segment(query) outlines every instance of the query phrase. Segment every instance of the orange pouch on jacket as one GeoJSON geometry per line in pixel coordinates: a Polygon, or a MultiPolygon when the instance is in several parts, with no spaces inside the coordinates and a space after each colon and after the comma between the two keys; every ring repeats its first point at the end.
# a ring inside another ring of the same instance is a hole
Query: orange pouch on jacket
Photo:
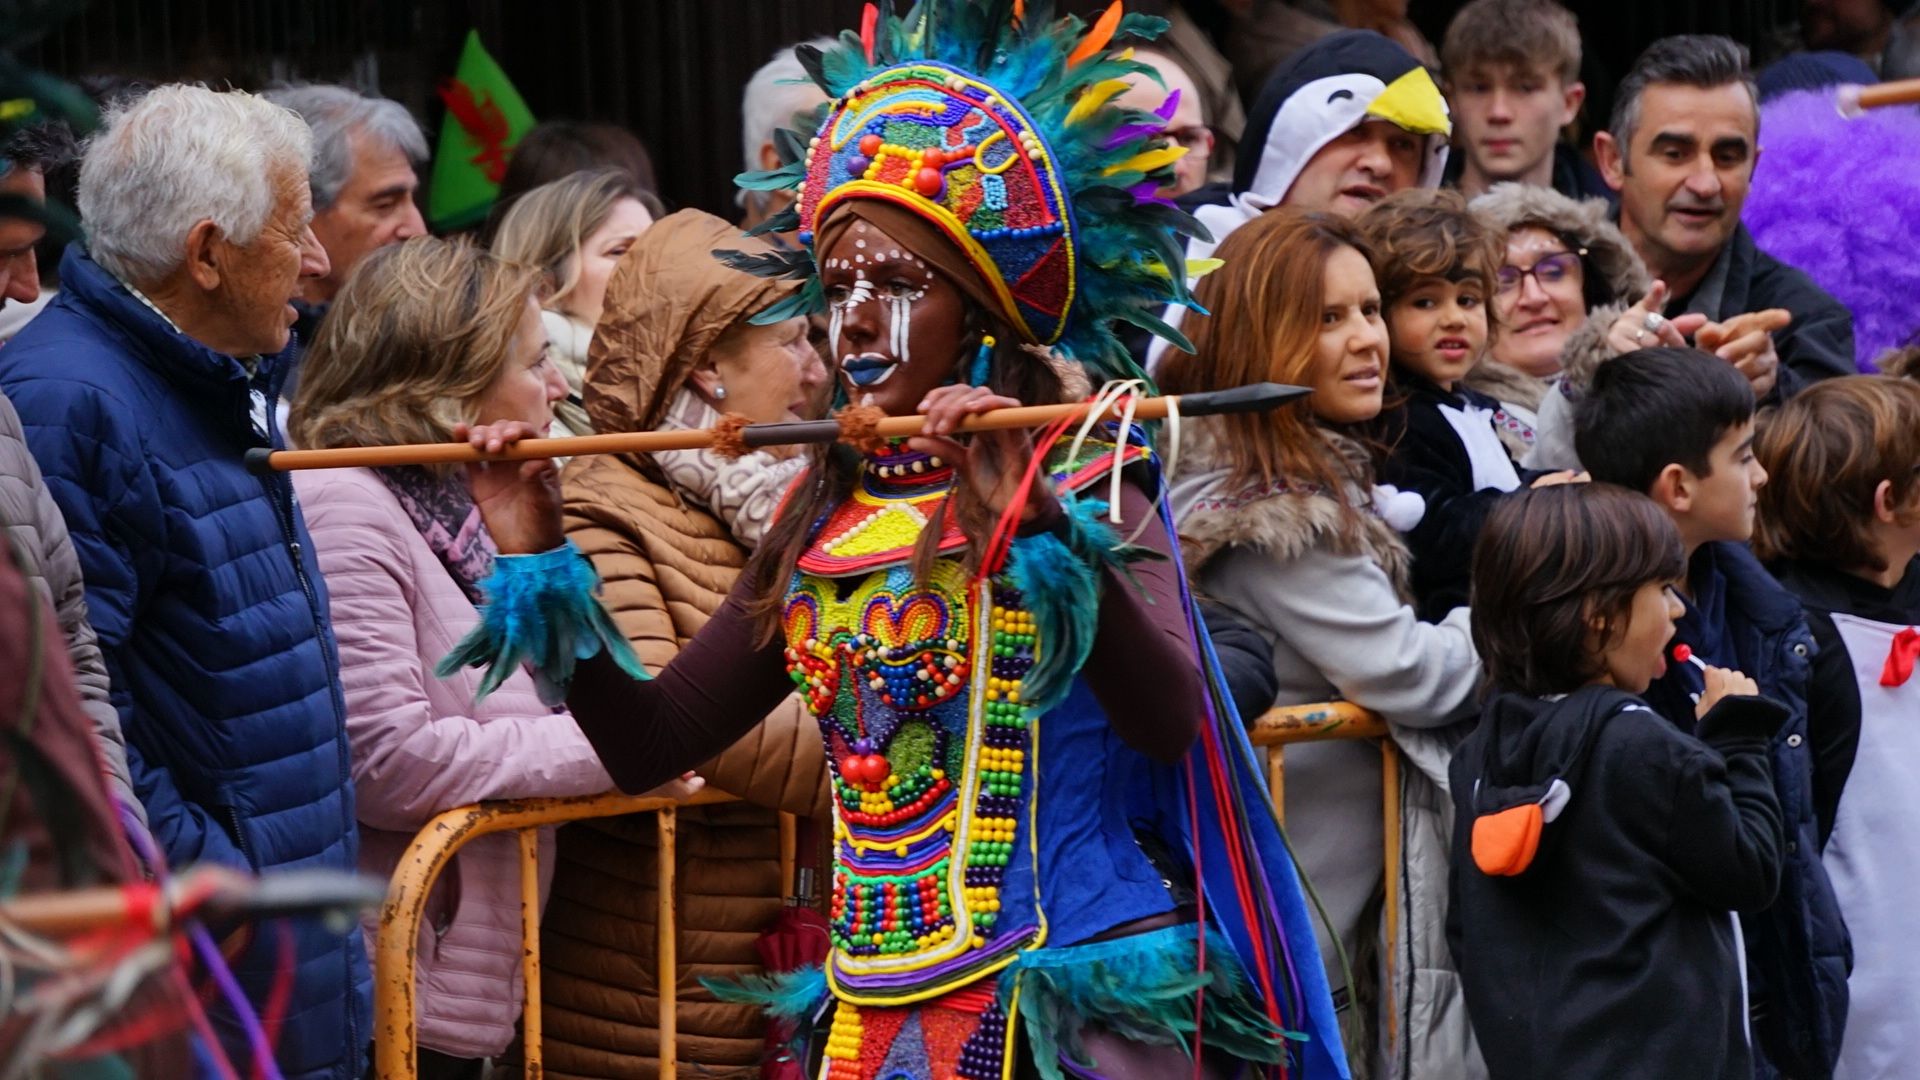
{"type": "Polygon", "coordinates": [[[1542,807],[1536,802],[1510,807],[1492,814],[1483,814],[1475,819],[1471,839],[1471,850],[1475,864],[1483,872],[1491,876],[1513,876],[1524,872],[1531,864],[1538,849],[1544,823],[1542,807]]]}

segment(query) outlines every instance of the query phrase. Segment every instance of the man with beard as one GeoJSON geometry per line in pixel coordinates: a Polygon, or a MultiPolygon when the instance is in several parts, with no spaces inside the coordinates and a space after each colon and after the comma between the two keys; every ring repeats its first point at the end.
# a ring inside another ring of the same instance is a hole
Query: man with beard
{"type": "MultiPolygon", "coordinates": [[[[1758,155],[1758,97],[1744,47],[1721,36],[1685,35],[1659,39],[1643,52],[1618,88],[1609,131],[1595,135],[1595,156],[1606,182],[1620,196],[1620,228],[1669,295],[1665,316],[1700,312],[1710,320],[1695,336],[1695,344],[1737,366],[1761,399],[1789,396],[1812,381],[1854,372],[1852,314],[1801,272],[1761,252],[1739,219],[1758,155]]],[[[1649,315],[1648,340],[1657,338],[1659,316],[1649,315]]]]}

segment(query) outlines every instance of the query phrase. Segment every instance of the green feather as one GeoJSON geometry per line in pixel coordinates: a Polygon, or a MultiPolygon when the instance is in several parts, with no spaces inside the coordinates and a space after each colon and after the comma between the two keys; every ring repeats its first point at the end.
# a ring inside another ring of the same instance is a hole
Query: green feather
{"type": "Polygon", "coordinates": [[[795,161],[771,170],[757,171],[738,174],[735,178],[736,185],[744,190],[759,191],[789,190],[805,179],[805,167],[801,162],[795,161]]]}
{"type": "Polygon", "coordinates": [[[728,266],[760,277],[802,280],[813,276],[816,272],[810,253],[777,250],[762,252],[749,252],[732,249],[719,249],[711,252],[719,261],[728,266]]]}
{"type": "Polygon", "coordinates": [[[752,316],[748,321],[754,325],[767,325],[784,321],[797,316],[808,316],[824,312],[826,308],[825,295],[818,278],[814,277],[806,282],[800,290],[778,301],[752,316]]]}

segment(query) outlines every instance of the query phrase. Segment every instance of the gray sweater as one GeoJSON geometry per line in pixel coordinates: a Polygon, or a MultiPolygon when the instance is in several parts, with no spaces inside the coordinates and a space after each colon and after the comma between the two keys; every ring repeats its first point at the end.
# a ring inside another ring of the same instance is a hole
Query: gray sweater
{"type": "Polygon", "coordinates": [[[133,791],[118,714],[109,699],[109,677],[88,618],[82,573],[62,515],[46,487],[37,464],[27,448],[19,416],[4,394],[0,394],[0,527],[24,557],[23,564],[35,588],[51,603],[66,641],[83,709],[92,721],[93,733],[114,795],[145,824],[145,810],[133,791]]]}
{"type": "MultiPolygon", "coordinates": [[[[1437,731],[1472,713],[1480,666],[1469,635],[1467,609],[1456,610],[1438,625],[1420,622],[1406,601],[1407,552],[1397,535],[1382,520],[1365,513],[1357,538],[1341,539],[1339,503],[1329,494],[1287,489],[1232,491],[1204,434],[1187,442],[1170,497],[1196,592],[1232,610],[1272,642],[1278,706],[1344,699],[1381,713],[1405,758],[1402,886],[1407,918],[1395,951],[1414,950],[1416,961],[1395,971],[1401,1035],[1429,1041],[1420,1047],[1397,1046],[1386,1065],[1386,1076],[1480,1076],[1463,1011],[1444,1026],[1435,1018],[1447,1011],[1453,977],[1442,940],[1448,812],[1444,804],[1448,749],[1457,735],[1437,731]],[[1428,1011],[1420,1031],[1407,1031],[1409,1002],[1413,1011],[1428,1011]]],[[[1285,822],[1301,869],[1316,891],[1357,970],[1362,953],[1373,953],[1384,857],[1381,762],[1378,746],[1366,741],[1326,741],[1290,747],[1285,754],[1285,822]]],[[[1325,925],[1315,926],[1331,986],[1341,988],[1346,981],[1325,925]]]]}

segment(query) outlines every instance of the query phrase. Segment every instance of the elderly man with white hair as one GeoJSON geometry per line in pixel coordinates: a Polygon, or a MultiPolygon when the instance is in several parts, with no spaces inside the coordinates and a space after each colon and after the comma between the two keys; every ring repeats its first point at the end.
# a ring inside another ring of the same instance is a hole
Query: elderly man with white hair
{"type": "Polygon", "coordinates": [[[313,159],[309,180],[313,211],[312,229],[329,257],[330,272],[303,283],[295,332],[301,343],[310,341],[320,316],[361,258],[377,249],[427,232],[414,196],[419,183],[416,169],[429,158],[427,141],[417,122],[398,101],[363,95],[340,85],[303,84],[270,89],[261,96],[299,115],[312,131],[313,159]]]}
{"type": "MultiPolygon", "coordinates": [[[[87,244],[70,246],[61,266],[62,294],[0,352],[0,388],[13,402],[80,558],[88,607],[126,738],[130,772],[164,856],[173,866],[205,861],[262,872],[292,866],[353,869],[357,845],[349,753],[327,597],[292,488],[284,475],[256,476],[242,464],[247,449],[269,444],[274,369],[288,351],[295,295],[330,267],[310,225],[309,130],[293,113],[251,95],[171,84],[111,110],[83,157],[77,196],[87,244]]],[[[360,934],[299,922],[284,936],[268,931],[228,942],[232,967],[255,1006],[265,1006],[280,972],[291,979],[276,1042],[279,1072],[292,1079],[359,1080],[370,1036],[370,975],[360,934]]],[[[238,1069],[253,1072],[244,1026],[230,1013],[215,1020],[238,1069]]]]}
{"type": "MultiPolygon", "coordinates": [[[[828,98],[806,73],[790,46],[780,49],[748,79],[742,98],[742,131],[744,171],[750,172],[776,169],[782,165],[774,142],[776,130],[795,127],[795,115],[811,113],[828,98]]],[[[794,195],[788,191],[751,191],[742,189],[737,198],[744,211],[740,227],[752,229],[791,205],[794,195]]],[[[826,51],[836,47],[836,40],[827,36],[804,43],[826,51]]]]}

